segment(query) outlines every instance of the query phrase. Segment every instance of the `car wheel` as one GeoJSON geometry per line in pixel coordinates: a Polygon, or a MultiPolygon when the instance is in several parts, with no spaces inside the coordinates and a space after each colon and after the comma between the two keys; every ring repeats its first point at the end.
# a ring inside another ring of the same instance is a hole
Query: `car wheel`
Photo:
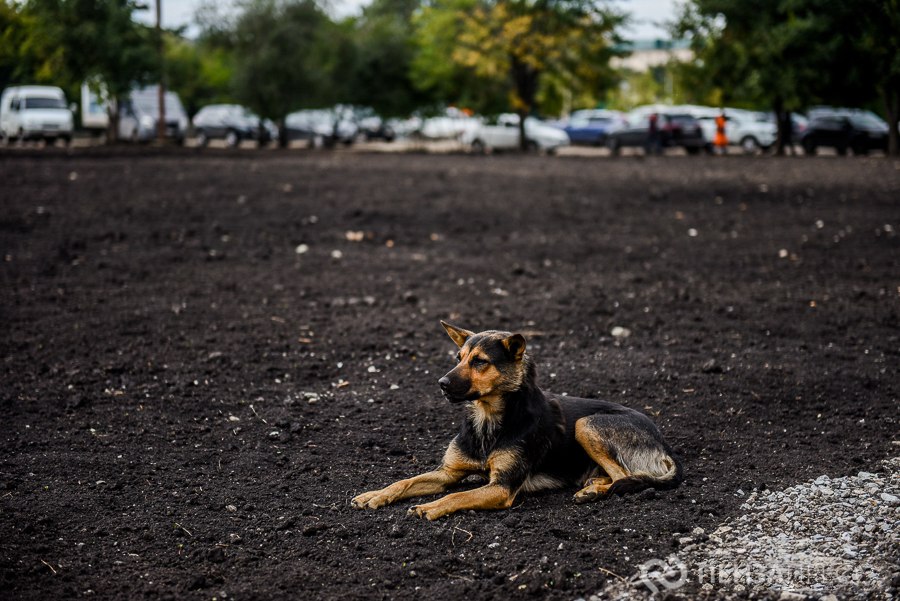
{"type": "Polygon", "coordinates": [[[693,147],[687,146],[685,147],[684,147],[687,154],[690,155],[694,156],[699,154],[701,149],[700,147],[693,147]]]}
{"type": "Polygon", "coordinates": [[[535,154],[539,152],[539,147],[536,141],[532,140],[528,140],[526,143],[526,151],[530,154],[535,154]]]}
{"type": "Polygon", "coordinates": [[[816,155],[817,148],[815,143],[811,140],[807,139],[808,140],[804,140],[802,144],[805,154],[812,156],[816,155]]]}
{"type": "Polygon", "coordinates": [[[63,136],[62,139],[63,143],[66,148],[70,148],[72,141],[72,137],[70,136],[63,136]]]}
{"type": "Polygon", "coordinates": [[[761,147],[758,141],[755,137],[751,136],[745,136],[740,142],[740,146],[745,154],[757,154],[761,147]]]}
{"type": "Polygon", "coordinates": [[[606,145],[610,152],[612,156],[617,156],[620,151],[620,144],[618,140],[614,138],[608,138],[606,145]]]}
{"type": "Polygon", "coordinates": [[[233,130],[229,130],[226,134],[225,139],[225,143],[228,148],[233,148],[239,145],[240,141],[240,136],[233,130]]]}
{"type": "Polygon", "coordinates": [[[208,134],[202,129],[197,132],[196,138],[196,142],[198,147],[203,148],[207,146],[209,142],[208,134]]]}
{"type": "Polygon", "coordinates": [[[836,149],[838,155],[841,156],[846,156],[847,152],[847,147],[845,146],[838,146],[836,149]]]}
{"type": "Polygon", "coordinates": [[[868,148],[864,142],[860,142],[853,145],[853,154],[857,156],[864,156],[869,154],[868,148]]]}
{"type": "Polygon", "coordinates": [[[482,155],[486,153],[486,147],[483,141],[479,139],[475,139],[471,144],[471,150],[473,154],[477,154],[482,155]]]}

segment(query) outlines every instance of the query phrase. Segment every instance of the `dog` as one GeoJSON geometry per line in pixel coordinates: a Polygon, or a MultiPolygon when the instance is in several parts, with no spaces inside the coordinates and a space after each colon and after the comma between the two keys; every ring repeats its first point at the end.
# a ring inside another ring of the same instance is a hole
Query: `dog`
{"type": "Polygon", "coordinates": [[[433,520],[465,509],[509,509],[519,493],[579,485],[574,501],[582,503],[610,495],[635,492],[651,487],[659,489],[676,488],[683,478],[682,467],[653,422],[647,416],[631,408],[608,401],[560,396],[543,392],[536,383],[536,368],[527,351],[523,335],[491,330],[477,333],[440,322],[459,349],[456,366],[439,380],[440,389],[450,403],[466,403],[467,417],[446,451],[440,468],[355,497],[351,502],[353,507],[375,509],[404,499],[443,493],[473,473],[488,477],[485,486],[449,494],[434,501],[412,507],[408,513],[433,520]]]}

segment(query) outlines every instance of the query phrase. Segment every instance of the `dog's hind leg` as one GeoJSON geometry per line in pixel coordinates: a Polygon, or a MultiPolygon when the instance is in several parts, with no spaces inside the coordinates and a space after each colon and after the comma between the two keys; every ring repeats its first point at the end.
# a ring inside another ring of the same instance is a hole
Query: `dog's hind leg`
{"type": "Polygon", "coordinates": [[[607,476],[589,479],[575,497],[576,502],[586,502],[611,493],[634,492],[650,486],[664,487],[679,482],[681,473],[652,422],[641,413],[616,415],[594,415],[581,418],[576,422],[575,433],[576,440],[607,476]]]}
{"type": "Polygon", "coordinates": [[[614,481],[627,477],[629,473],[615,459],[609,447],[596,427],[592,425],[589,418],[583,418],[576,422],[575,435],[576,439],[585,451],[608,476],[604,476],[591,478],[585,482],[585,486],[575,494],[575,500],[579,503],[587,502],[606,494],[614,481]]]}

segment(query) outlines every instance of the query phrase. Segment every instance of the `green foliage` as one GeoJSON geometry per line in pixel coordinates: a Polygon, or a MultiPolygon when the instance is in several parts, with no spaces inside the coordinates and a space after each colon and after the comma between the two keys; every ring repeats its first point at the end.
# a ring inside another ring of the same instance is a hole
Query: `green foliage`
{"type": "Polygon", "coordinates": [[[344,99],[346,93],[347,74],[353,63],[354,50],[347,27],[334,23],[313,0],[250,0],[242,5],[243,10],[230,34],[230,44],[234,54],[233,90],[236,100],[252,109],[262,117],[280,119],[290,112],[302,108],[329,105],[344,99]]]}
{"type": "Polygon", "coordinates": [[[188,113],[193,116],[205,104],[229,102],[233,100],[231,88],[233,69],[231,52],[220,46],[214,45],[204,40],[195,41],[185,39],[168,32],[165,37],[165,70],[167,86],[178,93],[188,113]]]}
{"type": "Polygon", "coordinates": [[[134,85],[150,81],[159,70],[153,30],[133,22],[132,14],[136,8],[135,3],[127,0],[29,0],[25,4],[24,13],[34,20],[24,51],[39,57],[39,63],[34,72],[38,81],[52,81],[69,89],[75,88],[88,79],[102,80],[111,96],[123,97],[134,85]]]}
{"type": "Polygon", "coordinates": [[[7,0],[0,0],[0,90],[23,79],[33,70],[24,64],[35,62],[22,51],[29,36],[29,23],[24,14],[7,0]]]}
{"type": "Polygon", "coordinates": [[[415,78],[425,89],[434,90],[448,101],[461,101],[478,110],[490,111],[500,107],[513,109],[523,114],[539,109],[549,113],[556,113],[572,103],[572,99],[599,98],[615,78],[608,65],[618,28],[625,19],[600,0],[440,0],[424,7],[415,20],[418,51],[413,67],[415,78]]]}
{"type": "Polygon", "coordinates": [[[419,5],[418,0],[375,0],[364,12],[355,24],[353,35],[356,46],[356,61],[350,75],[348,100],[355,104],[370,106],[383,116],[400,116],[409,114],[430,100],[429,96],[416,88],[411,80],[411,66],[415,50],[411,20],[413,14],[419,5]]]}
{"type": "Polygon", "coordinates": [[[777,113],[801,110],[818,103],[859,106],[871,101],[878,90],[898,89],[897,80],[890,75],[900,53],[897,40],[900,23],[897,0],[861,0],[854,2],[835,2],[831,0],[694,0],[686,4],[675,32],[692,36],[696,59],[695,66],[685,69],[685,76],[694,77],[699,92],[708,94],[718,91],[725,102],[739,100],[773,108],[777,113]]]}

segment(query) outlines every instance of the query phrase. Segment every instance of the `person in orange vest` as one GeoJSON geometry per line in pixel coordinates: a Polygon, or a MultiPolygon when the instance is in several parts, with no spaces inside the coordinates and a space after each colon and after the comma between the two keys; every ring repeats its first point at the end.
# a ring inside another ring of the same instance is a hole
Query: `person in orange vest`
{"type": "Polygon", "coordinates": [[[726,117],[723,109],[715,119],[716,131],[714,138],[714,145],[716,153],[724,155],[726,152],[728,141],[726,134],[726,117]]]}

